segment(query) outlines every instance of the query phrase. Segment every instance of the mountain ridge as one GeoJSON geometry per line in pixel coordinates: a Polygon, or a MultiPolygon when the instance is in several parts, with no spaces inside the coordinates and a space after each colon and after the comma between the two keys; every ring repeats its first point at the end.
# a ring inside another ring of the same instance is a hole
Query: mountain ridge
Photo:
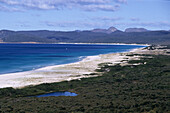
{"type": "Polygon", "coordinates": [[[157,31],[137,32],[129,32],[121,31],[113,27],[110,27],[110,29],[104,29],[104,32],[94,32],[93,30],[79,31],[51,31],[47,30],[23,31],[18,31],[4,30],[0,30],[0,42],[10,42],[14,43],[27,42],[48,43],[62,43],[60,42],[69,43],[126,43],[149,44],[170,44],[170,32],[168,31],[163,30],[157,31]]]}
{"type": "Polygon", "coordinates": [[[150,31],[144,28],[128,28],[124,30],[126,31],[124,32],[145,32],[150,31]]]}
{"type": "Polygon", "coordinates": [[[118,29],[114,27],[110,27],[107,29],[99,29],[101,28],[94,29],[89,31],[94,32],[106,33],[109,34],[114,32],[118,30],[118,29]]]}

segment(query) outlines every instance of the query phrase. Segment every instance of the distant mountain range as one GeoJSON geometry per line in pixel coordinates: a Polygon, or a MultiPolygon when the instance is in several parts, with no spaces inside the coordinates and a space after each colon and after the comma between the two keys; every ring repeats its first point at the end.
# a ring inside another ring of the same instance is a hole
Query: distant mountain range
{"type": "Polygon", "coordinates": [[[145,32],[150,31],[144,28],[128,28],[124,31],[127,32],[145,32]]]}
{"type": "Polygon", "coordinates": [[[170,31],[161,30],[159,31],[151,31],[144,28],[128,28],[124,31],[121,31],[115,28],[115,27],[111,27],[107,29],[97,29],[82,31],[78,30],[74,31],[67,31],[69,32],[56,31],[41,30],[33,31],[16,31],[4,30],[0,30],[0,42],[8,42],[12,43],[27,42],[49,43],[57,43],[61,42],[70,43],[128,43],[147,44],[170,44],[170,31]]]}
{"type": "MultiPolygon", "coordinates": [[[[119,30],[114,27],[111,27],[107,29],[94,29],[89,31],[94,32],[106,33],[109,34],[114,32],[117,31],[121,31],[119,30]]],[[[127,28],[127,30],[126,28],[124,32],[145,32],[150,31],[144,28],[127,28]]]]}
{"type": "Polygon", "coordinates": [[[114,32],[119,30],[114,27],[111,27],[107,29],[94,29],[90,31],[92,32],[96,32],[97,34],[97,32],[101,33],[105,33],[109,34],[114,32]]]}

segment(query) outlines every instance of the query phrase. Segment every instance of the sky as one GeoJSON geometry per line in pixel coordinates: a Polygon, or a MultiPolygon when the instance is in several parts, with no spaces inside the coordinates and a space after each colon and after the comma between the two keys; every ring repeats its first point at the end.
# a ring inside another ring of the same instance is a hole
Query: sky
{"type": "Polygon", "coordinates": [[[26,30],[44,30],[63,31],[84,30],[88,30],[96,28],[101,28],[105,29],[111,27],[111,26],[115,27],[120,30],[124,30],[127,28],[145,28],[151,30],[170,30],[170,0],[0,0],[0,30],[4,29],[17,31],[26,30]]]}

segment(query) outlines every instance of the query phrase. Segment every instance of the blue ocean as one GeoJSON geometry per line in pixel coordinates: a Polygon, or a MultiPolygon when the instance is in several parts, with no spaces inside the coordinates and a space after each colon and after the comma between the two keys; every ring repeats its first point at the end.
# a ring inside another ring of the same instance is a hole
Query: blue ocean
{"type": "Polygon", "coordinates": [[[35,69],[47,66],[63,64],[71,63],[79,61],[88,56],[110,53],[124,52],[137,48],[145,47],[146,46],[134,45],[106,45],[86,44],[0,44],[0,74],[10,73],[26,71],[35,69]]]}

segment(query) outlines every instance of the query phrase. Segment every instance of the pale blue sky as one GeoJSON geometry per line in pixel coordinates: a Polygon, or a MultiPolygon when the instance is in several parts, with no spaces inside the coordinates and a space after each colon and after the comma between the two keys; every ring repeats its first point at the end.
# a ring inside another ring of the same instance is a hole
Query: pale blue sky
{"type": "Polygon", "coordinates": [[[131,27],[143,27],[152,30],[158,30],[162,29],[166,30],[170,30],[170,0],[0,0],[0,29],[6,29],[18,31],[19,30],[53,30],[57,31],[78,30],[87,30],[95,28],[107,28],[113,26],[121,30],[131,27]]]}

